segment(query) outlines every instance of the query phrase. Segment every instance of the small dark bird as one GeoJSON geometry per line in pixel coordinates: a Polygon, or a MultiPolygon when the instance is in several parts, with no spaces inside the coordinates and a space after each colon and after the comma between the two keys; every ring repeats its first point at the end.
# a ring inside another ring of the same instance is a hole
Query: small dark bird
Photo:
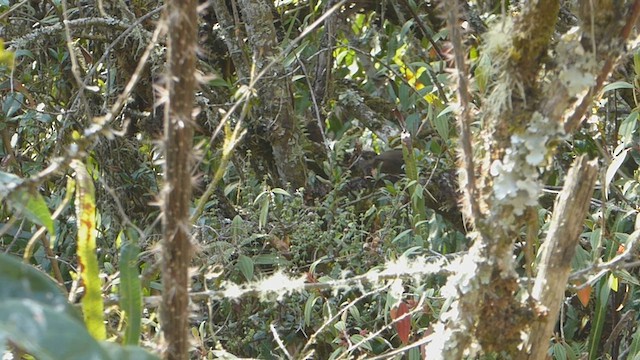
{"type": "Polygon", "coordinates": [[[404,174],[404,161],[402,151],[403,150],[395,149],[393,150],[386,151],[380,154],[375,154],[375,152],[369,151],[363,152],[359,160],[354,164],[360,172],[366,176],[373,175],[375,170],[385,174],[394,175],[400,175],[404,174]]]}

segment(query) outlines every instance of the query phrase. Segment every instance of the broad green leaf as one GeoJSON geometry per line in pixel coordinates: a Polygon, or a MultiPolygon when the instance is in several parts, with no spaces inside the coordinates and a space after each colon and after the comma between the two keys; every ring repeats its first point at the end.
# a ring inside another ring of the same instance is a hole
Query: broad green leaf
{"type": "Polygon", "coordinates": [[[77,252],[81,276],[85,289],[85,294],[82,299],[82,306],[85,322],[90,333],[98,340],[104,340],[106,336],[106,330],[104,322],[104,307],[102,296],[101,281],[99,277],[99,270],[96,251],[96,222],[95,191],[93,181],[82,162],[75,160],[70,163],[76,174],[76,196],[75,200],[77,227],[77,252]]]}
{"type": "Polygon", "coordinates": [[[398,241],[413,231],[412,229],[408,229],[406,230],[405,230],[396,236],[392,241],[392,243],[394,243],[398,241]]]}
{"type": "Polygon", "coordinates": [[[286,190],[279,188],[276,188],[272,189],[272,192],[278,194],[290,197],[291,196],[286,190]]]}
{"type": "Polygon", "coordinates": [[[269,197],[265,195],[262,199],[260,206],[259,225],[259,229],[262,229],[266,224],[268,219],[269,205],[269,197]]]}
{"type": "Polygon", "coordinates": [[[4,114],[7,119],[11,118],[22,106],[24,102],[24,96],[22,93],[12,92],[7,95],[4,100],[2,109],[4,114]]]}
{"type": "Polygon", "coordinates": [[[37,192],[21,188],[13,192],[6,198],[13,209],[23,214],[31,221],[46,228],[51,238],[51,244],[55,243],[55,236],[56,232],[54,226],[54,221],[47,205],[43,197],[37,192]]]}
{"type": "Polygon", "coordinates": [[[307,299],[305,303],[304,312],[304,325],[308,327],[311,323],[311,318],[313,313],[313,309],[315,305],[316,302],[320,299],[316,294],[312,293],[311,293],[309,297],[307,299]]]}
{"type": "Polygon", "coordinates": [[[238,268],[248,282],[253,280],[254,272],[254,264],[252,259],[245,255],[240,255],[238,259],[238,263],[237,264],[238,268]]]}
{"type": "Polygon", "coordinates": [[[14,53],[5,49],[4,42],[1,38],[0,40],[0,65],[5,65],[9,67],[12,67],[14,62],[14,53]]]}
{"type": "Polygon", "coordinates": [[[230,89],[233,87],[229,85],[229,83],[222,78],[217,77],[214,79],[209,81],[208,84],[213,87],[224,87],[228,89],[230,89]]]}
{"type": "Polygon", "coordinates": [[[560,360],[567,360],[567,356],[565,347],[560,343],[555,343],[552,347],[553,354],[555,359],[560,360]]]}
{"type": "Polygon", "coordinates": [[[27,299],[47,305],[59,311],[62,311],[73,317],[81,319],[80,313],[68,303],[67,298],[62,289],[49,277],[40,271],[31,266],[25,264],[13,256],[2,253],[0,253],[0,303],[14,299],[27,299]]]}
{"type": "MultiPolygon", "coordinates": [[[[595,313],[592,319],[591,329],[589,335],[588,346],[589,360],[594,360],[598,358],[598,350],[602,337],[602,333],[607,314],[607,307],[609,300],[611,288],[609,285],[609,279],[601,279],[598,284],[598,288],[599,290],[596,295],[596,300],[595,313]]],[[[609,277],[613,277],[612,273],[609,277]]]]}
{"type": "Polygon", "coordinates": [[[407,360],[421,360],[424,358],[423,357],[419,348],[415,347],[410,349],[409,348],[407,355],[407,360]]]}
{"type": "Polygon", "coordinates": [[[449,139],[450,128],[449,127],[449,117],[447,116],[442,116],[438,115],[434,120],[434,124],[439,136],[443,139],[449,139]]]}
{"type": "Polygon", "coordinates": [[[475,81],[478,87],[478,89],[481,93],[485,93],[489,82],[491,73],[492,71],[491,66],[492,68],[491,62],[489,56],[481,56],[479,60],[476,68],[474,72],[475,77],[475,81]]]}
{"type": "Polygon", "coordinates": [[[619,130],[619,135],[623,144],[627,145],[632,143],[633,139],[633,135],[636,129],[638,121],[638,111],[633,111],[621,122],[619,130]]]}
{"type": "Polygon", "coordinates": [[[452,106],[448,106],[442,110],[437,116],[437,117],[441,117],[448,114],[453,112],[454,108],[452,106]]]}
{"type": "Polygon", "coordinates": [[[364,340],[364,336],[359,334],[355,334],[350,336],[350,339],[353,344],[360,343],[360,345],[359,346],[369,351],[373,351],[372,347],[371,346],[368,342],[369,341],[365,341],[361,343],[360,342],[364,340]]]}
{"type": "Polygon", "coordinates": [[[0,338],[4,338],[9,340],[21,349],[40,360],[98,360],[111,358],[95,339],[89,334],[81,322],[65,313],[54,308],[28,299],[14,300],[0,302],[0,338]]]}
{"type": "Polygon", "coordinates": [[[255,265],[275,265],[285,263],[284,259],[276,255],[272,254],[262,254],[254,257],[253,261],[255,265]]]}
{"type": "Polygon", "coordinates": [[[244,234],[243,227],[244,229],[244,222],[241,216],[240,215],[236,215],[232,221],[231,226],[231,234],[232,238],[235,242],[239,241],[240,237],[244,234]]]}
{"type": "Polygon", "coordinates": [[[341,347],[336,348],[331,354],[329,358],[329,360],[337,359],[344,351],[345,353],[345,348],[341,346],[341,347]]]}
{"type": "Polygon", "coordinates": [[[614,176],[620,167],[623,163],[629,150],[628,148],[617,153],[614,157],[607,169],[605,177],[605,185],[604,183],[605,191],[605,195],[609,196],[608,195],[608,189],[614,176]]]}
{"type": "Polygon", "coordinates": [[[362,322],[362,318],[358,309],[356,306],[352,306],[350,307],[349,308],[349,312],[350,314],[354,319],[357,324],[361,324],[362,322]]]}
{"type": "Polygon", "coordinates": [[[627,82],[623,81],[618,81],[611,83],[603,87],[603,93],[606,92],[619,89],[634,89],[633,85],[627,82]]]}
{"type": "MultiPolygon", "coordinates": [[[[120,285],[119,289],[120,295],[120,307],[124,312],[126,319],[126,325],[123,344],[130,345],[138,345],[141,331],[142,307],[142,293],[137,262],[138,255],[140,250],[138,246],[129,239],[122,242],[120,250],[120,285]]],[[[118,237],[122,237],[122,232],[118,237]]]]}
{"type": "Polygon", "coordinates": [[[613,272],[619,279],[626,283],[632,284],[636,286],[640,286],[640,283],[635,275],[633,275],[627,271],[620,269],[622,270],[617,270],[613,272]]]}

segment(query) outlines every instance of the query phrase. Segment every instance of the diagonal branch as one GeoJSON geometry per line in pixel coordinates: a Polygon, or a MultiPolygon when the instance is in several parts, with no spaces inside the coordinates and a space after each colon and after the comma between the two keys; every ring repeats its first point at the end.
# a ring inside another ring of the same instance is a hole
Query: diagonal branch
{"type": "Polygon", "coordinates": [[[557,199],[549,231],[546,239],[541,250],[539,269],[533,289],[532,296],[539,304],[544,315],[537,321],[533,323],[528,340],[524,345],[530,354],[523,355],[522,359],[540,360],[545,358],[549,345],[549,340],[557,319],[571,268],[571,263],[583,224],[584,217],[589,207],[591,196],[597,177],[597,161],[590,161],[583,155],[575,161],[567,176],[567,180],[564,188],[557,199]]]}

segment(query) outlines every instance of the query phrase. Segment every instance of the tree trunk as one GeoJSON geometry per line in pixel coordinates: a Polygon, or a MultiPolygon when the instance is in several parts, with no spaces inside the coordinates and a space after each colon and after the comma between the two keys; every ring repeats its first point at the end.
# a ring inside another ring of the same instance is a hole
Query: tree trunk
{"type": "Polygon", "coordinates": [[[249,42],[252,48],[257,73],[269,66],[271,61],[276,61],[269,69],[266,76],[258,82],[258,95],[262,102],[254,113],[260,116],[254,120],[253,129],[266,129],[266,138],[272,149],[273,158],[281,185],[288,183],[295,189],[304,186],[306,181],[306,167],[304,161],[304,154],[301,144],[301,135],[293,108],[291,91],[289,87],[289,80],[280,61],[278,61],[279,52],[277,36],[272,10],[273,4],[265,0],[240,0],[241,9],[249,42]]]}
{"type": "MultiPolygon", "coordinates": [[[[490,83],[479,110],[481,127],[475,139],[467,130],[472,120],[470,98],[466,87],[467,75],[458,27],[457,1],[447,7],[450,35],[455,54],[460,105],[461,179],[466,214],[476,230],[470,236],[474,242],[468,254],[461,260],[460,271],[449,279],[442,295],[454,298],[448,311],[442,313],[427,352],[431,358],[460,359],[479,353],[499,353],[506,358],[522,357],[523,333],[538,344],[548,339],[541,354],[545,354],[550,336],[548,322],[556,324],[555,301],[562,298],[567,277],[562,287],[537,285],[533,300],[522,301],[518,295],[525,291],[517,274],[513,253],[515,242],[522,237],[524,228],[528,239],[537,236],[536,208],[544,183],[541,175],[555,151],[555,144],[576,128],[611,70],[637,17],[638,0],[631,8],[631,1],[584,0],[580,3],[583,31],[565,34],[555,45],[555,66],[545,66],[545,75],[540,72],[551,41],[560,5],[559,0],[541,0],[524,3],[518,15],[498,21],[487,37],[481,56],[489,57],[491,65],[486,69],[490,83]],[[473,149],[472,142],[485,145],[473,149]],[[547,322],[545,326],[533,325],[540,321],[547,322]]],[[[586,204],[572,208],[571,218],[582,219],[586,211],[586,204]]],[[[549,269],[562,268],[559,257],[550,256],[544,266],[549,269]]],[[[573,227],[549,235],[555,237],[567,235],[576,236],[580,229],[573,227]]],[[[592,183],[584,180],[580,194],[590,194],[592,183]]],[[[563,228],[566,214],[561,212],[555,226],[563,228]]],[[[562,239],[547,239],[550,244],[562,239]]]]}
{"type": "Polygon", "coordinates": [[[196,83],[195,77],[197,22],[197,0],[173,0],[168,2],[166,18],[168,23],[168,49],[169,73],[167,77],[168,99],[165,105],[165,184],[163,204],[163,245],[162,250],[163,260],[162,277],[163,281],[162,328],[166,347],[163,352],[163,359],[188,359],[189,339],[188,327],[189,279],[188,270],[191,259],[191,251],[189,213],[191,193],[191,158],[193,135],[193,121],[192,117],[194,94],[196,83]]]}

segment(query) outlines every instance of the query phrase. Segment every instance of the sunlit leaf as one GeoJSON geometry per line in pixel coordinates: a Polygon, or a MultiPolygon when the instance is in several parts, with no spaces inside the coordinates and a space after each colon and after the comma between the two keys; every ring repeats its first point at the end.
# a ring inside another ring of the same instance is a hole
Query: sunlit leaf
{"type": "Polygon", "coordinates": [[[636,129],[638,121],[638,111],[633,111],[621,122],[620,127],[618,132],[621,139],[622,143],[626,144],[630,144],[633,140],[633,135],[636,129]]]}
{"type": "MultiPolygon", "coordinates": [[[[125,239],[122,243],[120,250],[120,285],[119,289],[120,297],[120,306],[126,317],[126,324],[123,344],[132,345],[138,345],[141,332],[142,310],[142,293],[137,261],[140,248],[130,239],[125,239]]],[[[124,237],[122,232],[119,237],[124,237]]]]}
{"type": "Polygon", "coordinates": [[[623,164],[629,149],[627,148],[617,153],[614,157],[607,169],[605,177],[605,182],[604,186],[607,190],[604,194],[608,194],[608,189],[614,176],[617,172],[621,165],[623,164]]]}
{"type": "Polygon", "coordinates": [[[43,197],[38,193],[21,189],[14,192],[7,198],[14,209],[23,214],[30,220],[37,224],[45,226],[53,240],[56,233],[54,227],[54,223],[48,207],[43,197]]]}
{"type": "Polygon", "coordinates": [[[254,265],[253,260],[249,257],[245,255],[239,255],[237,264],[238,268],[243,275],[247,281],[252,281],[254,276],[254,265]]]}
{"type": "Polygon", "coordinates": [[[81,301],[85,322],[89,331],[95,339],[102,340],[106,338],[106,330],[104,322],[104,306],[102,298],[102,290],[96,251],[96,222],[95,191],[93,181],[82,162],[75,160],[70,163],[76,174],[76,197],[75,201],[77,228],[77,253],[81,277],[86,291],[81,301]]]}
{"type": "Polygon", "coordinates": [[[291,196],[286,190],[279,188],[276,188],[272,189],[272,192],[278,194],[290,197],[291,196]]]}

